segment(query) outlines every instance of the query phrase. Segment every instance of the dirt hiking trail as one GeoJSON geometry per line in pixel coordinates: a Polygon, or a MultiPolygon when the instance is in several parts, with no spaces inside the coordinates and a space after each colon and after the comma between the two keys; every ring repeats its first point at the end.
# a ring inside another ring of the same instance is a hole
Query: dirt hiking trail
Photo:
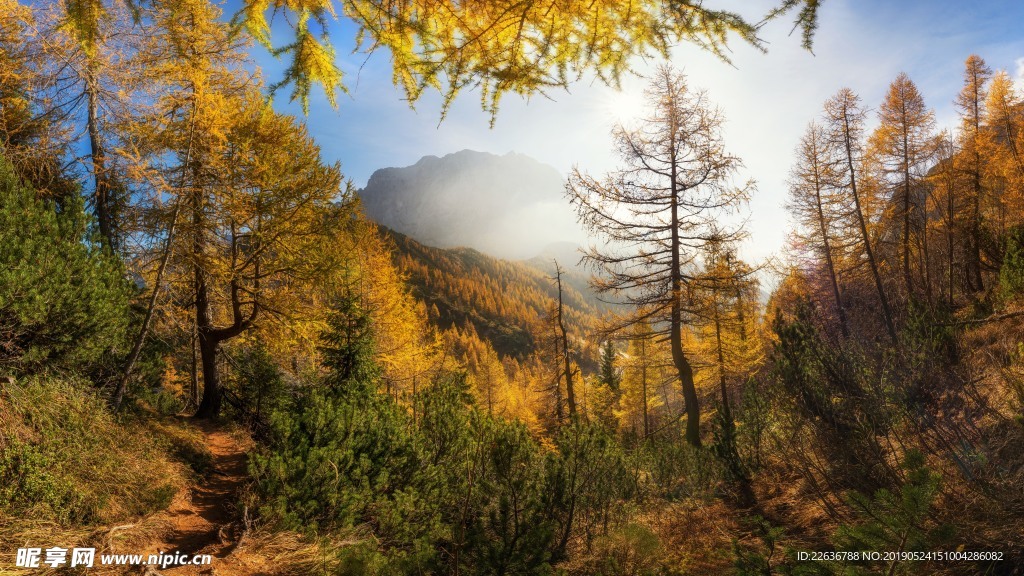
{"type": "Polygon", "coordinates": [[[241,513],[236,509],[238,493],[247,477],[247,459],[248,443],[231,434],[223,425],[199,421],[196,425],[203,433],[212,458],[210,471],[193,489],[191,494],[179,495],[165,512],[161,513],[171,529],[165,538],[147,548],[146,554],[171,553],[178,552],[189,555],[208,554],[212,556],[212,564],[196,566],[190,565],[160,567],[146,567],[145,574],[171,576],[209,575],[224,576],[259,572],[251,567],[242,566],[240,560],[231,557],[242,533],[241,513]]]}

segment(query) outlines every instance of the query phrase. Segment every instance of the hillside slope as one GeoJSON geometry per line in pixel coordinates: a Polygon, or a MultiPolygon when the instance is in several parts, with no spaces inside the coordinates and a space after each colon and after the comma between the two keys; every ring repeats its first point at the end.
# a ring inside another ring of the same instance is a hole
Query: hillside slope
{"type": "MultiPolygon", "coordinates": [[[[441,328],[469,325],[501,355],[522,358],[536,350],[538,336],[544,330],[543,321],[557,301],[558,291],[550,268],[554,265],[548,260],[521,262],[496,259],[469,248],[440,249],[424,245],[403,234],[381,227],[381,234],[394,245],[394,262],[407,277],[415,297],[426,304],[433,322],[441,328]]],[[[603,306],[587,289],[587,278],[567,265],[563,273],[563,300],[568,329],[576,338],[589,339],[596,319],[602,314],[603,306]]]]}

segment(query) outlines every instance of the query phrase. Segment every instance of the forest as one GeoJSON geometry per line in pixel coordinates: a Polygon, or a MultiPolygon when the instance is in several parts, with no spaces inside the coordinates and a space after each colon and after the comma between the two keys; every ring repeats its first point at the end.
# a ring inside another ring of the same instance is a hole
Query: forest
{"type": "MultiPolygon", "coordinates": [[[[645,78],[644,108],[607,137],[617,162],[597,174],[576,167],[566,177],[564,199],[594,240],[575,261],[502,261],[467,248],[435,249],[365,218],[355,188],[309,132],[313,116],[286,114],[277,104],[288,96],[308,111],[311,92],[322,89],[331,104],[347,88],[327,21],[339,14],[355,23],[360,50],[389,52],[396,90],[414,103],[424,91],[441,92],[443,115],[462,91],[475,92],[493,123],[503,94],[530,96],[573,84],[584,72],[614,86],[636,56],[667,55],[674,43],[690,43],[727,60],[735,42],[763,49],[758,21],[691,2],[444,2],[139,0],[0,1],[0,574],[537,575],[669,576],[680,575],[1024,574],[1024,92],[1009,74],[965,53],[959,93],[926,95],[955,102],[956,125],[943,127],[908,73],[892,78],[883,100],[871,103],[841,86],[805,118],[806,128],[790,158],[785,205],[792,224],[784,252],[763,262],[743,258],[751,200],[759,187],[725,136],[726,114],[692,76],[664,63],[645,78]],[[101,555],[175,552],[212,555],[211,566],[158,566],[100,561],[101,555]],[[96,550],[96,565],[74,566],[59,553],[82,546],[96,550]],[[267,50],[282,60],[281,72],[261,71],[254,50],[267,50]]],[[[764,18],[785,20],[812,49],[826,1],[782,0],[764,18]]]]}

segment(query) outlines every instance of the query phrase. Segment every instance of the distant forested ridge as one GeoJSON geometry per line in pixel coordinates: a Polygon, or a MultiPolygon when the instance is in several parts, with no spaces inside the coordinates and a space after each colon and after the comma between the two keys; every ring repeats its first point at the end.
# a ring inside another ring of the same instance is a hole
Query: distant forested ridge
{"type": "MultiPolygon", "coordinates": [[[[406,275],[414,296],[426,305],[431,321],[441,328],[472,325],[477,334],[489,342],[499,354],[522,359],[537,351],[539,323],[550,311],[551,306],[558,296],[550,262],[538,259],[527,261],[500,260],[469,248],[440,249],[426,246],[406,236],[382,227],[381,234],[393,244],[395,264],[406,275]]],[[[580,339],[591,338],[597,320],[607,305],[596,299],[587,283],[587,277],[576,271],[566,283],[563,294],[567,321],[575,337],[580,339]]]]}

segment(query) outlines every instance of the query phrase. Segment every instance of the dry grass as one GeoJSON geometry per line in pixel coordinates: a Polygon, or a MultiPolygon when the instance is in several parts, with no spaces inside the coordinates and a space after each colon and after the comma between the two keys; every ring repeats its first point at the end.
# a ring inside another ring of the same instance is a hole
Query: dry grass
{"type": "MultiPolygon", "coordinates": [[[[23,576],[29,573],[22,568],[14,569],[16,549],[22,547],[35,547],[60,546],[69,549],[73,547],[91,547],[96,549],[96,564],[86,573],[98,576],[111,576],[123,574],[138,569],[124,566],[102,566],[98,559],[101,554],[116,553],[135,553],[147,543],[161,538],[167,534],[170,528],[168,523],[155,514],[136,519],[133,523],[92,527],[73,526],[69,527],[50,522],[0,517],[0,566],[0,576],[16,575],[23,576]]],[[[59,574],[85,574],[85,571],[63,567],[56,569],[44,565],[31,573],[35,576],[47,576],[59,574]]]]}
{"type": "Polygon", "coordinates": [[[312,576],[335,573],[338,560],[337,550],[358,543],[355,539],[318,540],[292,531],[273,531],[263,526],[246,532],[232,554],[232,571],[241,574],[258,574],[262,576],[312,576]]]}
{"type": "MultiPolygon", "coordinates": [[[[0,394],[0,550],[5,556],[21,547],[95,547],[97,552],[126,551],[157,536],[167,527],[152,514],[167,507],[175,495],[187,491],[191,475],[185,465],[169,455],[168,447],[188,436],[183,427],[170,422],[156,427],[131,418],[119,423],[87,384],[58,378],[36,378],[5,384],[0,394]]],[[[13,558],[0,566],[14,566],[13,558]]]]}
{"type": "MultiPolygon", "coordinates": [[[[958,526],[958,532],[973,548],[999,550],[1018,555],[1017,561],[1024,561],[1024,437],[1024,316],[1012,316],[970,327],[964,334],[963,347],[969,353],[962,362],[971,369],[972,384],[969,390],[975,402],[983,408],[973,420],[964,424],[977,434],[973,439],[976,455],[969,468],[970,475],[963,474],[961,470],[950,469],[943,475],[949,479],[939,511],[958,526]]],[[[1019,303],[1006,308],[1005,315],[1021,310],[1019,303]]]]}
{"type": "Polygon", "coordinates": [[[735,535],[743,532],[744,528],[738,521],[739,517],[735,510],[720,500],[710,501],[690,501],[666,503],[653,507],[650,517],[644,519],[660,537],[667,557],[667,565],[676,567],[686,574],[705,575],[730,573],[733,561],[732,542],[735,535]]]}
{"type": "Polygon", "coordinates": [[[212,457],[206,444],[206,440],[202,431],[192,425],[183,417],[163,417],[153,413],[148,417],[142,418],[137,425],[143,427],[165,453],[176,460],[186,464],[197,477],[204,475],[209,471],[212,461],[212,457]]]}

